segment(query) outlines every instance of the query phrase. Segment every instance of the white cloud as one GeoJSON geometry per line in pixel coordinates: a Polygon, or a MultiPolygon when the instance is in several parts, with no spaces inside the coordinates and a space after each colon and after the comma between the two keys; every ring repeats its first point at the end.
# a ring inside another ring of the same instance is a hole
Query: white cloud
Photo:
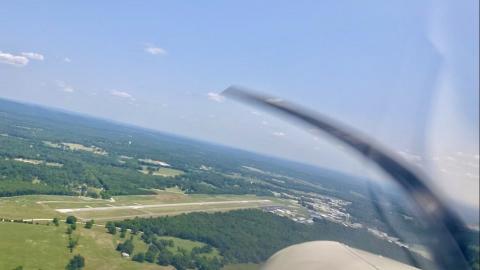
{"type": "Polygon", "coordinates": [[[164,49],[163,48],[157,47],[151,44],[148,44],[146,48],[144,49],[145,51],[146,52],[153,55],[166,55],[167,53],[168,52],[164,49]]]}
{"type": "Polygon", "coordinates": [[[29,62],[30,59],[35,60],[43,61],[45,57],[41,54],[32,52],[23,52],[19,55],[16,55],[0,51],[0,62],[3,63],[15,66],[20,67],[26,66],[29,62]]]}
{"type": "Polygon", "coordinates": [[[216,102],[222,102],[226,99],[223,96],[217,93],[213,92],[209,92],[207,95],[208,99],[209,99],[216,102]]]}
{"type": "Polygon", "coordinates": [[[272,133],[272,135],[280,137],[283,137],[287,135],[283,132],[279,131],[276,131],[272,133]]]}
{"type": "Polygon", "coordinates": [[[132,101],[136,100],[135,99],[132,95],[127,92],[123,91],[115,90],[111,90],[110,93],[113,97],[114,96],[126,99],[130,99],[132,101]]]}
{"type": "Polygon", "coordinates": [[[64,92],[71,93],[72,93],[76,90],[73,87],[63,81],[57,80],[56,82],[57,86],[61,88],[64,92]]]}
{"type": "Polygon", "coordinates": [[[1,51],[0,52],[0,62],[3,63],[19,67],[22,67],[28,64],[29,60],[27,57],[19,55],[14,55],[9,53],[5,53],[1,51]]]}
{"type": "Polygon", "coordinates": [[[31,52],[22,52],[21,55],[23,55],[23,56],[33,60],[37,60],[42,61],[44,60],[44,56],[42,54],[31,52]]]}
{"type": "Polygon", "coordinates": [[[66,57],[62,60],[65,62],[70,63],[71,61],[71,59],[67,57],[66,57]]]}

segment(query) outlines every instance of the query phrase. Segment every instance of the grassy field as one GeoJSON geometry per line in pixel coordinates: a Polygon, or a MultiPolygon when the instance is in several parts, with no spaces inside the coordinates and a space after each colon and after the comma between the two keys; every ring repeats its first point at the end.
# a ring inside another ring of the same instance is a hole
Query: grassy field
{"type": "Polygon", "coordinates": [[[183,174],[184,172],[180,170],[169,168],[162,167],[152,173],[154,175],[166,177],[174,177],[183,174]]]}
{"type": "Polygon", "coordinates": [[[66,196],[44,195],[32,195],[0,198],[0,218],[17,219],[44,219],[56,217],[62,218],[72,214],[82,219],[97,219],[99,222],[107,220],[130,218],[137,216],[151,216],[172,215],[197,211],[222,211],[245,208],[257,207],[275,204],[285,204],[285,202],[271,197],[267,198],[250,195],[187,195],[182,193],[175,189],[167,191],[158,191],[156,195],[145,195],[117,196],[112,200],[95,199],[83,197],[66,196]],[[100,207],[137,206],[188,203],[217,202],[222,202],[226,201],[253,201],[246,203],[240,203],[236,202],[210,205],[180,205],[164,207],[153,207],[133,209],[110,209],[98,211],[93,208],[100,207]],[[91,210],[83,212],[60,213],[55,209],[72,209],[75,208],[92,208],[91,210]],[[255,200],[271,199],[271,203],[265,203],[253,202],[255,200]]]}
{"type": "MultiPolygon", "coordinates": [[[[73,255],[80,254],[86,258],[86,269],[109,269],[128,270],[145,269],[150,270],[173,269],[169,267],[163,267],[149,263],[141,264],[120,256],[119,252],[115,251],[116,246],[130,237],[129,232],[124,239],[119,238],[119,234],[113,235],[106,233],[103,227],[95,226],[91,229],[85,229],[79,224],[73,235],[79,238],[79,243],[72,254],[68,251],[67,246],[68,238],[66,232],[66,225],[62,223],[59,227],[53,226],[6,222],[0,222],[0,265],[0,269],[12,269],[18,266],[23,266],[25,270],[30,269],[63,269],[73,255]]],[[[190,252],[194,247],[201,247],[206,244],[198,242],[172,237],[159,237],[162,239],[174,241],[174,247],[167,248],[174,254],[178,252],[177,247],[182,248],[190,252]]],[[[134,238],[134,254],[146,251],[148,247],[137,234],[134,238]]],[[[214,248],[212,252],[204,255],[207,257],[221,257],[218,250],[214,248]]],[[[252,269],[250,268],[231,268],[235,269],[252,269]]]]}
{"type": "Polygon", "coordinates": [[[262,267],[259,264],[247,263],[243,264],[236,264],[226,265],[224,268],[223,266],[223,270],[258,270],[262,267]]]}
{"type": "MultiPolygon", "coordinates": [[[[115,248],[119,240],[118,236],[113,236],[104,232],[104,228],[96,227],[90,230],[85,229],[79,226],[74,234],[80,236],[78,245],[71,254],[67,248],[67,235],[65,234],[66,226],[62,224],[58,227],[52,226],[15,223],[0,223],[0,264],[0,269],[12,269],[18,266],[23,266],[25,270],[36,269],[64,269],[70,258],[75,254],[80,254],[85,257],[86,263],[86,270],[92,269],[105,270],[109,269],[128,270],[146,269],[148,270],[173,269],[169,267],[163,267],[153,264],[142,264],[134,262],[128,259],[122,258],[115,248]]],[[[146,250],[146,245],[141,241],[136,238],[135,247],[138,251],[142,251],[146,250]]]]}
{"type": "MultiPolygon", "coordinates": [[[[174,237],[162,236],[163,237],[159,237],[159,239],[172,240],[174,243],[174,247],[168,247],[169,250],[173,253],[174,253],[178,252],[176,247],[179,247],[188,251],[190,253],[192,249],[196,247],[202,247],[206,245],[204,243],[187,240],[174,237]]],[[[215,257],[221,257],[219,251],[215,248],[214,247],[212,253],[205,254],[205,256],[210,258],[215,257]]]]}
{"type": "Polygon", "coordinates": [[[50,143],[46,143],[47,146],[50,146],[56,148],[62,147],[62,145],[68,149],[74,151],[84,151],[89,152],[100,155],[107,155],[107,152],[104,150],[98,147],[94,146],[86,146],[81,144],[75,143],[65,143],[57,144],[49,142],[50,143]]]}

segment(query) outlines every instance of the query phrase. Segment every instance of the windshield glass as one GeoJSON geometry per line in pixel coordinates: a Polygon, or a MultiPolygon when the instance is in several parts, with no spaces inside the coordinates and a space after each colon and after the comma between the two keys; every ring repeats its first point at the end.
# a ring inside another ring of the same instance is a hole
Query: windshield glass
{"type": "Polygon", "coordinates": [[[272,1],[222,1],[62,2],[12,1],[3,4],[0,17],[0,155],[0,269],[295,269],[479,269],[479,27],[478,1],[391,1],[355,2],[302,1],[295,3],[272,1]]]}

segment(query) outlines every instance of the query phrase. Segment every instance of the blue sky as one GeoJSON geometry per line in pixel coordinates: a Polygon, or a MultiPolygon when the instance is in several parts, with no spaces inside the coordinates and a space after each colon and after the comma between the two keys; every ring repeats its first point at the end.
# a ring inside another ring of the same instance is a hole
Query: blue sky
{"type": "Polygon", "coordinates": [[[478,71],[478,1],[405,1],[75,1],[3,1],[0,15],[0,97],[46,105],[211,141],[363,174],[365,164],[352,157],[349,151],[319,135],[307,133],[263,112],[219,98],[216,94],[233,83],[259,90],[306,106],[348,124],[380,141],[431,174],[441,188],[453,178],[460,179],[451,198],[472,190],[463,203],[478,201],[478,167],[471,165],[478,162],[478,71]]]}

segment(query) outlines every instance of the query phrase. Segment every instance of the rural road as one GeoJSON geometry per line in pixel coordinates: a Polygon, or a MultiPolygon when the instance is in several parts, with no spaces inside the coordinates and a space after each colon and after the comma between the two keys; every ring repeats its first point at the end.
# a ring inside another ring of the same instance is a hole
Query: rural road
{"type": "Polygon", "coordinates": [[[236,201],[224,201],[202,202],[183,203],[163,204],[138,205],[118,206],[101,207],[81,208],[75,208],[55,209],[57,212],[64,213],[80,212],[95,211],[119,210],[126,209],[133,209],[154,208],[167,207],[190,206],[216,205],[229,204],[233,204],[256,203],[267,203],[272,202],[269,200],[240,200],[236,201]]]}

